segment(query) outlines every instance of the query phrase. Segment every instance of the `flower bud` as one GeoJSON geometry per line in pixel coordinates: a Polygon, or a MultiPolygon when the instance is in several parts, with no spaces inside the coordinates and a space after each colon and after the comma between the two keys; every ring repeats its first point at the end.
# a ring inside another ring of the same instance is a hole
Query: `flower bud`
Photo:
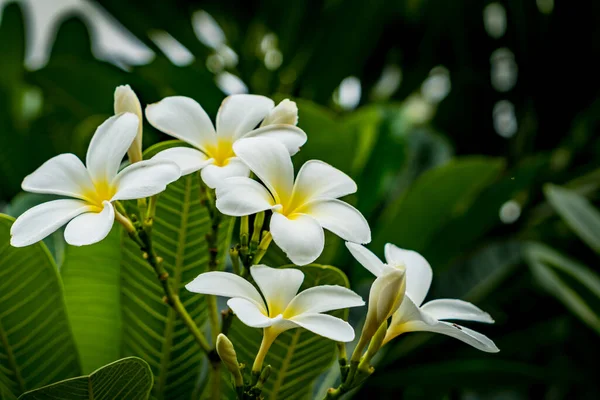
{"type": "Polygon", "coordinates": [[[216,342],[216,350],[223,363],[229,371],[230,371],[234,378],[236,387],[243,386],[243,379],[241,373],[239,364],[235,350],[233,345],[231,341],[222,333],[218,335],[216,342]]]}
{"type": "Polygon", "coordinates": [[[406,283],[406,278],[405,271],[397,268],[394,269],[382,275],[375,280],[371,288],[369,298],[368,310],[362,335],[366,338],[372,337],[383,323],[386,322],[399,307],[405,295],[406,283]]]}
{"type": "Polygon", "coordinates": [[[129,159],[131,163],[134,163],[142,160],[142,141],[143,121],[141,105],[136,95],[129,85],[123,85],[117,87],[114,94],[114,110],[115,114],[126,112],[134,113],[139,119],[138,132],[128,151],[129,159]]]}
{"type": "Polygon", "coordinates": [[[287,99],[285,99],[279,103],[276,107],[274,107],[264,120],[261,126],[263,127],[269,125],[278,124],[297,125],[298,121],[298,109],[296,103],[287,99]]]}

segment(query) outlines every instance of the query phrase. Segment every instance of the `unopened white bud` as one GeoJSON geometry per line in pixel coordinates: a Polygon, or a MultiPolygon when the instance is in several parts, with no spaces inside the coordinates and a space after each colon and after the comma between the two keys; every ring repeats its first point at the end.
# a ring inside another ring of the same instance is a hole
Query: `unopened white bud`
{"type": "Polygon", "coordinates": [[[134,163],[142,160],[142,142],[143,122],[141,105],[138,98],[129,85],[123,85],[117,87],[114,94],[114,110],[115,114],[126,112],[134,113],[139,119],[138,131],[136,137],[128,150],[128,156],[131,163],[134,163]]]}
{"type": "Polygon", "coordinates": [[[261,126],[265,127],[264,126],[276,124],[297,125],[298,121],[298,109],[296,103],[288,99],[284,99],[286,100],[281,101],[277,106],[273,108],[269,114],[264,120],[261,126]]]}
{"type": "Polygon", "coordinates": [[[405,295],[406,283],[405,271],[400,269],[395,268],[375,279],[370,291],[368,309],[365,324],[363,328],[363,336],[370,337],[374,335],[382,324],[385,323],[400,306],[405,295]]]}

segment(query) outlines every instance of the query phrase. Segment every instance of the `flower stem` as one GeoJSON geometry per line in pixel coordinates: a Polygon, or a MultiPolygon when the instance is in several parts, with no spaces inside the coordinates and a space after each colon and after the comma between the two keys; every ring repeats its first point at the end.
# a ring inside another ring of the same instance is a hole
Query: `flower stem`
{"type": "Polygon", "coordinates": [[[169,275],[163,264],[163,259],[157,256],[153,248],[150,232],[145,230],[135,231],[129,231],[130,236],[139,246],[143,253],[143,257],[154,270],[163,289],[164,295],[163,301],[170,306],[174,310],[184,323],[200,347],[211,360],[219,358],[215,351],[211,349],[203,334],[198,327],[183,305],[178,295],[173,288],[169,280],[169,275]]]}
{"type": "Polygon", "coordinates": [[[258,264],[266,253],[270,244],[272,240],[272,236],[270,232],[266,231],[263,235],[262,239],[252,259],[252,265],[254,265],[258,264]]]}
{"type": "Polygon", "coordinates": [[[257,377],[260,375],[264,361],[266,355],[272,344],[278,335],[271,332],[269,328],[263,328],[263,336],[260,347],[255,359],[252,369],[252,374],[257,377]]]}
{"type": "Polygon", "coordinates": [[[211,379],[210,385],[211,383],[210,398],[212,400],[220,400],[221,396],[221,363],[213,363],[212,368],[211,376],[210,381],[211,379]]]}

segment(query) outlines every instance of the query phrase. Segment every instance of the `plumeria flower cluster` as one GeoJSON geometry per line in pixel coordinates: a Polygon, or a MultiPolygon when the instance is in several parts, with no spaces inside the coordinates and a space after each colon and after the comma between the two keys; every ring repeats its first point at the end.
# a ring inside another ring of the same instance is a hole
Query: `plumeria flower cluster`
{"type": "MultiPolygon", "coordinates": [[[[362,368],[382,346],[403,333],[417,331],[436,332],[456,338],[482,351],[495,352],[500,351],[488,337],[446,320],[459,320],[493,323],[491,316],[469,302],[453,299],[433,300],[423,304],[432,280],[432,270],[428,262],[418,253],[389,244],[385,246],[385,263],[362,245],[371,241],[370,226],[358,209],[339,199],[357,192],[357,185],[347,174],[320,160],[307,161],[294,177],[292,158],[308,138],[298,126],[298,111],[295,103],[286,99],[277,105],[265,96],[235,95],[226,98],[219,109],[214,126],[202,107],[193,99],[180,96],[168,97],[146,108],[145,115],[151,126],[186,143],[157,153],[151,160],[142,160],[142,106],[130,86],[119,86],[115,92],[114,106],[115,114],[98,127],[89,145],[85,165],[74,154],[62,154],[52,158],[23,180],[22,188],[29,192],[53,194],[69,198],[50,201],[30,209],[17,219],[11,228],[12,246],[24,246],[37,242],[66,224],[64,236],[69,245],[94,244],[107,236],[115,220],[125,225],[162,282],[167,301],[185,321],[201,347],[209,354],[197,328],[172,290],[160,258],[151,252],[151,231],[145,231],[142,239],[132,224],[119,201],[145,198],[157,195],[182,175],[197,173],[208,188],[215,189],[214,207],[222,214],[246,219],[255,213],[259,238],[261,232],[283,250],[297,267],[313,263],[321,254],[325,245],[325,229],[345,240],[347,248],[357,261],[376,277],[371,287],[364,326],[352,358],[352,366],[362,368]],[[270,212],[267,232],[262,232],[264,212],[270,212]],[[121,162],[127,152],[131,164],[119,171],[121,162]]],[[[192,292],[229,298],[227,304],[243,324],[263,330],[263,340],[252,369],[253,374],[260,374],[266,354],[278,336],[289,329],[302,328],[329,339],[342,343],[354,340],[355,334],[351,324],[326,312],[365,305],[363,299],[347,287],[328,285],[311,287],[299,292],[305,275],[299,268],[275,268],[248,263],[250,278],[215,270],[201,274],[185,287],[192,292]]],[[[233,344],[221,334],[216,344],[216,350],[234,376],[237,388],[242,380],[233,344]]],[[[341,374],[343,385],[353,385],[354,372],[341,374]]]]}

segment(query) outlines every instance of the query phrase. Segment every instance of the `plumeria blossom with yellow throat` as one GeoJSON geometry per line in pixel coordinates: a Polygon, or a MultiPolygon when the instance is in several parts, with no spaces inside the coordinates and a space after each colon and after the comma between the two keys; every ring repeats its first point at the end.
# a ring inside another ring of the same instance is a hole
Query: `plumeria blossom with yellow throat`
{"type": "Polygon", "coordinates": [[[70,198],[50,201],[31,208],[20,216],[11,227],[11,244],[16,247],[26,246],[41,240],[66,224],[64,236],[67,243],[78,246],[92,244],[100,241],[106,237],[112,228],[115,218],[114,201],[144,198],[162,192],[167,185],[180,177],[180,169],[175,163],[163,160],[152,160],[136,162],[119,172],[120,163],[138,134],[139,117],[131,113],[122,113],[108,119],[97,128],[88,148],[85,166],[74,154],[61,154],[50,159],[23,180],[22,186],[23,190],[35,193],[53,194],[70,198]]]}
{"type": "Polygon", "coordinates": [[[358,210],[337,198],[356,192],[357,187],[354,181],[341,171],[321,161],[314,160],[308,161],[301,167],[295,180],[291,158],[285,146],[279,142],[271,139],[255,137],[238,140],[234,145],[234,150],[238,156],[263,183],[246,177],[234,177],[226,179],[216,188],[216,206],[221,213],[232,216],[245,216],[268,210],[273,212],[270,221],[270,232],[274,241],[295,265],[305,265],[315,261],[324,249],[324,228],[346,240],[359,243],[368,243],[371,239],[371,232],[367,221],[358,210]]]}
{"type": "Polygon", "coordinates": [[[444,320],[460,320],[487,323],[495,322],[490,315],[469,302],[456,299],[438,299],[422,304],[430,287],[433,273],[431,267],[424,257],[414,251],[402,249],[390,243],[385,245],[385,253],[386,263],[382,262],[378,257],[365,247],[354,243],[346,242],[347,247],[358,262],[377,277],[381,277],[392,269],[399,269],[405,271],[406,277],[405,295],[399,307],[394,313],[383,342],[384,344],[403,333],[421,331],[438,333],[453,337],[485,352],[498,352],[499,350],[492,340],[482,334],[465,327],[444,320]]]}
{"type": "Polygon", "coordinates": [[[268,97],[256,95],[241,94],[227,97],[222,103],[216,118],[216,130],[204,109],[194,100],[188,97],[180,96],[167,97],[159,102],[146,107],[146,118],[157,129],[169,135],[184,141],[194,147],[173,147],[160,152],[153,158],[171,160],[179,165],[184,175],[200,170],[204,184],[214,189],[225,178],[236,176],[249,176],[249,169],[238,157],[233,146],[235,142],[245,137],[267,137],[278,141],[285,145],[290,155],[296,154],[307,139],[305,132],[295,126],[298,121],[296,103],[284,99],[277,107],[268,97]]]}
{"type": "Polygon", "coordinates": [[[280,333],[290,329],[301,327],[321,336],[340,342],[348,342],[354,340],[354,330],[349,323],[341,319],[324,313],[329,311],[365,305],[363,299],[351,290],[341,286],[333,285],[314,286],[298,293],[305,276],[300,270],[292,268],[273,268],[263,265],[258,265],[250,267],[250,273],[259,288],[260,292],[249,282],[243,278],[232,273],[216,271],[203,273],[185,286],[191,292],[229,297],[227,304],[241,321],[250,327],[263,328],[263,342],[252,371],[259,371],[264,357],[270,346],[280,333]]]}

